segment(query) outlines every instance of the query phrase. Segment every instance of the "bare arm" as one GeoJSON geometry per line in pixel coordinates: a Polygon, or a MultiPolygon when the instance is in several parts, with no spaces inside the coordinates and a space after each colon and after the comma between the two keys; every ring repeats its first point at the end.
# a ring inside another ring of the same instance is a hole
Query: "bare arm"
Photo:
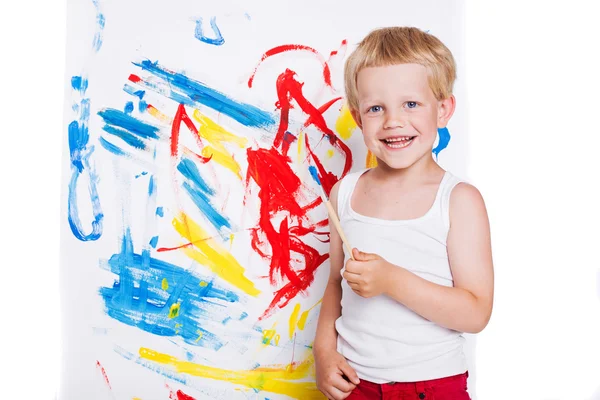
{"type": "Polygon", "coordinates": [[[448,255],[454,282],[454,288],[438,285],[422,278],[402,268],[389,268],[389,284],[385,293],[427,319],[447,328],[470,333],[477,333],[484,329],[490,319],[493,303],[494,281],[489,222],[484,202],[477,188],[467,184],[459,184],[452,192],[450,206],[450,221],[451,225],[447,241],[448,255]]]}
{"type": "MultiPolygon", "coordinates": [[[[330,234],[330,274],[323,298],[319,317],[314,345],[314,352],[316,354],[337,349],[337,334],[335,326],[335,321],[341,316],[341,299],[342,295],[341,282],[342,278],[340,272],[343,266],[344,259],[343,246],[341,239],[336,229],[332,228],[330,234]]],[[[337,198],[340,183],[336,183],[333,187],[330,194],[330,201],[337,214],[337,198]]],[[[330,219],[330,227],[334,226],[330,219]]]]}

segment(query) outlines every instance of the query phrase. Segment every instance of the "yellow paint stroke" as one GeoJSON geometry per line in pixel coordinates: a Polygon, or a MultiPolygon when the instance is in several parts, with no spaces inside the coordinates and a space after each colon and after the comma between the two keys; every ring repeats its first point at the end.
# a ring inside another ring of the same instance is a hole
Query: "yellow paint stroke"
{"type": "Polygon", "coordinates": [[[298,322],[298,327],[300,330],[304,330],[307,320],[309,313],[318,305],[323,301],[321,300],[319,300],[316,304],[309,309],[303,312],[298,322]]]}
{"type": "Polygon", "coordinates": [[[131,399],[133,400],[141,400],[141,398],[135,397],[133,398],[131,399]]]}
{"type": "Polygon", "coordinates": [[[203,332],[199,330],[198,329],[196,333],[199,335],[198,337],[195,341],[197,344],[198,342],[203,336],[203,332]]]}
{"type": "Polygon", "coordinates": [[[248,294],[252,296],[257,296],[260,292],[249,279],[244,276],[245,270],[229,252],[210,237],[200,226],[184,213],[180,213],[179,218],[174,218],[172,222],[175,229],[180,235],[191,242],[194,247],[187,246],[181,249],[186,255],[201,264],[207,267],[220,277],[248,294]]]}
{"type": "Polygon", "coordinates": [[[147,106],[147,112],[154,117],[159,120],[166,123],[170,124],[173,122],[172,118],[164,114],[152,105],[147,106]]]}
{"type": "Polygon", "coordinates": [[[233,233],[231,233],[229,237],[230,242],[230,246],[229,250],[231,251],[233,246],[233,242],[235,237],[235,234],[233,233]]]}
{"type": "Polygon", "coordinates": [[[277,324],[275,321],[271,329],[264,330],[263,333],[263,338],[262,342],[265,346],[270,344],[273,339],[277,347],[279,345],[280,335],[276,332],[275,328],[277,324]]]}
{"type": "Polygon", "coordinates": [[[235,160],[231,154],[221,152],[210,146],[206,146],[201,150],[201,155],[206,158],[211,158],[211,160],[219,164],[233,172],[240,180],[242,179],[241,172],[241,168],[235,160]]]}
{"type": "Polygon", "coordinates": [[[172,356],[146,348],[140,348],[139,353],[141,358],[173,367],[176,372],[204,378],[222,381],[244,386],[250,389],[285,395],[295,398],[306,400],[324,400],[325,398],[318,390],[314,382],[306,381],[299,381],[314,377],[313,359],[311,352],[307,352],[306,360],[294,365],[270,367],[261,367],[251,370],[229,370],[212,367],[178,359],[172,356]]]}
{"type": "Polygon", "coordinates": [[[301,164],[303,159],[304,138],[304,134],[301,130],[298,135],[297,145],[298,155],[298,163],[301,164]]]}
{"type": "Polygon", "coordinates": [[[369,150],[366,159],[366,168],[373,168],[377,167],[378,163],[377,164],[377,159],[374,154],[370,151],[369,150]]]}
{"type": "Polygon", "coordinates": [[[180,305],[179,303],[175,303],[170,307],[169,316],[170,319],[176,318],[179,314],[180,309],[180,305]]]}
{"type": "Polygon", "coordinates": [[[334,150],[331,149],[327,151],[327,158],[332,158],[334,155],[334,150]]]}
{"type": "Polygon", "coordinates": [[[349,139],[352,135],[353,131],[358,127],[352,116],[349,109],[345,103],[341,108],[340,114],[336,122],[335,128],[342,138],[345,140],[349,139]]]}
{"type": "Polygon", "coordinates": [[[208,283],[204,281],[201,281],[199,284],[200,287],[204,287],[208,286],[208,283]]]}
{"type": "Polygon", "coordinates": [[[204,157],[208,157],[212,156],[212,159],[219,164],[230,170],[237,175],[239,179],[242,179],[240,166],[234,159],[232,154],[228,152],[223,143],[231,143],[242,149],[246,147],[248,140],[229,132],[212,120],[203,114],[198,110],[194,110],[193,117],[200,123],[199,132],[200,137],[207,140],[212,146],[205,147],[202,151],[204,157]]]}
{"type": "Polygon", "coordinates": [[[168,290],[169,285],[168,284],[168,280],[165,278],[163,278],[161,286],[164,291],[168,290]]]}
{"type": "Polygon", "coordinates": [[[298,319],[298,317],[301,307],[301,306],[298,302],[294,308],[289,320],[289,337],[292,341],[298,319]]]}

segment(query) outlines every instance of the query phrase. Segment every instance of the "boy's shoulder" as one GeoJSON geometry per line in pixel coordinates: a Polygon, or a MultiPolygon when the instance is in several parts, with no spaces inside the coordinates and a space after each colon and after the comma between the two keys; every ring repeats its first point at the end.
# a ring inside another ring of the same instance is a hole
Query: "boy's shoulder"
{"type": "Polygon", "coordinates": [[[450,214],[458,215],[476,213],[485,213],[485,203],[481,192],[472,184],[467,182],[461,181],[453,189],[450,196],[450,214]]]}

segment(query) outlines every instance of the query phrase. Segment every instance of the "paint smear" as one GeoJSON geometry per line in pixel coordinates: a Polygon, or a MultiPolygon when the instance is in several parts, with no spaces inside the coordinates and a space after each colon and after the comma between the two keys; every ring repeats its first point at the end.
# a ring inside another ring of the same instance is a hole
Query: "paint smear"
{"type": "Polygon", "coordinates": [[[449,130],[445,127],[443,128],[438,128],[438,135],[439,139],[438,144],[432,151],[436,157],[436,160],[439,155],[439,153],[447,147],[450,141],[451,137],[449,130]]]}
{"type": "Polygon", "coordinates": [[[232,154],[226,150],[224,143],[230,143],[241,149],[246,148],[248,140],[244,138],[231,133],[197,110],[194,110],[193,117],[200,123],[199,134],[202,138],[207,140],[212,146],[210,153],[203,151],[203,156],[208,157],[212,157],[215,161],[233,172],[240,180],[242,179],[240,166],[234,159],[232,154]]]}
{"type": "Polygon", "coordinates": [[[168,89],[162,91],[155,85],[150,85],[145,81],[134,75],[130,76],[130,80],[139,84],[144,84],[147,88],[158,92],[182,104],[195,107],[203,105],[232,118],[243,125],[251,127],[269,127],[275,123],[274,117],[269,113],[254,106],[236,101],[213,89],[198,81],[192,79],[183,74],[170,71],[164,68],[157,63],[146,60],[139,63],[133,63],[137,66],[166,82],[168,89]]]}
{"type": "Polygon", "coordinates": [[[325,398],[317,388],[314,382],[301,382],[311,376],[314,360],[309,352],[306,360],[296,365],[291,364],[286,366],[260,367],[253,370],[227,370],[180,360],[172,356],[146,348],[140,348],[139,353],[141,358],[172,367],[176,372],[193,376],[227,382],[243,386],[258,392],[269,392],[284,395],[303,400],[321,400],[325,398]]]}
{"type": "Polygon", "coordinates": [[[262,55],[261,59],[258,64],[255,68],[248,82],[248,87],[251,88],[253,84],[254,79],[258,69],[262,63],[264,61],[268,58],[279,54],[291,51],[307,51],[315,55],[320,63],[323,65],[323,78],[326,85],[332,87],[331,77],[331,73],[330,68],[327,62],[321,54],[315,49],[308,46],[300,45],[289,44],[276,47],[269,50],[262,55]]]}
{"type": "Polygon", "coordinates": [[[309,137],[305,136],[306,147],[313,160],[313,162],[319,170],[319,174],[325,191],[328,195],[333,185],[350,171],[352,164],[352,154],[350,149],[327,125],[326,121],[323,116],[323,112],[340,98],[334,99],[319,108],[317,108],[305,98],[302,92],[303,84],[296,80],[294,71],[287,69],[284,73],[280,74],[277,80],[277,87],[278,101],[277,105],[280,110],[280,123],[273,144],[274,148],[281,148],[281,153],[287,156],[292,141],[286,139],[291,135],[288,131],[289,125],[289,114],[292,107],[291,101],[294,100],[304,113],[308,115],[304,128],[313,125],[324,134],[324,138],[328,139],[329,143],[344,155],[344,165],[340,179],[332,173],[325,170],[320,161],[310,149],[309,142],[309,137]]]}
{"type": "Polygon", "coordinates": [[[120,128],[142,139],[158,139],[158,133],[159,128],[144,122],[120,110],[108,108],[98,112],[98,115],[102,117],[107,124],[120,128]]]}
{"type": "Polygon", "coordinates": [[[329,149],[331,150],[328,150],[326,154],[327,154],[327,158],[331,159],[332,157],[333,159],[334,154],[335,154],[333,150],[329,149]]]}
{"type": "Polygon", "coordinates": [[[294,308],[289,320],[289,336],[290,340],[292,340],[294,335],[295,330],[298,319],[299,313],[301,309],[301,306],[298,302],[294,308]]]}
{"type": "MultiPolygon", "coordinates": [[[[179,315],[180,308],[180,304],[178,303],[171,305],[169,313],[169,318],[172,319],[178,317],[179,315]]],[[[176,326],[176,330],[178,327],[179,326],[176,326]]]]}
{"type": "Polygon", "coordinates": [[[88,86],[87,79],[77,76],[72,76],[71,83],[74,90],[79,92],[82,98],[79,104],[79,119],[71,122],[68,127],[68,138],[71,166],[71,178],[69,183],[68,206],[68,222],[74,236],[81,241],[95,241],[101,237],[103,230],[103,214],[97,189],[99,180],[93,164],[90,160],[95,148],[88,144],[90,139],[88,129],[90,110],[90,99],[84,97],[88,86]],[[91,232],[85,233],[79,214],[77,192],[79,178],[83,173],[87,173],[89,180],[87,193],[89,193],[93,219],[91,223],[91,232]]]}
{"type": "Polygon", "coordinates": [[[202,18],[198,18],[196,21],[195,38],[205,43],[217,46],[224,45],[225,41],[216,23],[216,17],[213,16],[210,20],[210,24],[216,38],[210,38],[204,35],[202,27],[202,18]]]}
{"type": "Polygon", "coordinates": [[[99,4],[99,0],[92,0],[96,10],[96,31],[94,37],[92,46],[95,52],[98,52],[102,46],[103,40],[103,31],[105,27],[105,18],[102,12],[99,4]]]}
{"type": "Polygon", "coordinates": [[[351,114],[349,109],[345,103],[341,108],[340,114],[336,122],[335,128],[337,132],[344,140],[348,140],[352,135],[353,131],[357,128],[357,124],[351,114]]]}
{"type": "Polygon", "coordinates": [[[154,117],[160,121],[169,124],[173,123],[173,119],[167,115],[158,110],[157,108],[152,105],[148,104],[146,109],[149,114],[154,117]]]}
{"type": "Polygon", "coordinates": [[[185,247],[181,250],[189,257],[208,268],[217,275],[229,283],[246,293],[252,296],[257,296],[261,293],[254,285],[252,281],[244,276],[245,270],[229,252],[214,240],[195,222],[185,214],[181,213],[178,218],[173,218],[173,225],[178,233],[192,244],[193,248],[185,247]]]}
{"type": "Polygon", "coordinates": [[[168,290],[169,287],[167,278],[163,278],[161,285],[162,290],[168,290]]]}
{"type": "Polygon", "coordinates": [[[368,151],[366,159],[366,168],[373,168],[377,167],[378,164],[376,156],[369,150],[368,151]]]}
{"type": "Polygon", "coordinates": [[[178,164],[177,169],[189,180],[183,183],[183,187],[196,205],[214,227],[220,230],[224,228],[231,228],[230,222],[216,208],[210,199],[215,193],[213,189],[206,183],[200,174],[199,170],[194,162],[190,158],[185,158],[178,164]]]}
{"type": "Polygon", "coordinates": [[[143,250],[141,254],[135,253],[130,231],[127,229],[122,239],[122,247],[120,252],[112,256],[107,262],[106,267],[118,277],[111,287],[102,287],[99,291],[104,301],[105,311],[108,316],[120,322],[159,336],[171,337],[176,336],[181,337],[186,343],[217,350],[223,346],[224,342],[214,334],[201,328],[210,321],[220,321],[233,314],[229,307],[214,307],[215,300],[227,303],[235,303],[240,301],[240,295],[219,285],[213,283],[211,277],[199,275],[172,264],[151,257],[149,250],[143,250]],[[171,318],[174,304],[179,304],[177,318],[171,318]],[[169,292],[162,290],[163,280],[168,277],[169,292]],[[202,340],[196,343],[198,329],[204,333],[202,340]],[[203,282],[211,282],[204,287],[199,284],[203,282]],[[176,324],[183,328],[179,330],[176,324]]]}
{"type": "Polygon", "coordinates": [[[111,385],[108,378],[107,374],[104,368],[99,361],[96,361],[96,366],[100,371],[106,384],[110,390],[112,390],[111,385]]]}
{"type": "Polygon", "coordinates": [[[303,242],[302,237],[314,232],[319,224],[312,224],[306,215],[308,210],[320,203],[320,199],[305,207],[299,206],[297,198],[301,182],[288,163],[288,158],[280,153],[275,148],[267,149],[247,149],[248,168],[247,185],[252,178],[259,188],[260,210],[259,225],[251,231],[251,244],[256,253],[266,260],[270,261],[269,278],[272,285],[284,284],[275,294],[273,300],[260,318],[260,320],[272,314],[275,308],[283,308],[299,293],[305,291],[313,281],[316,269],[329,257],[328,253],[321,254],[314,248],[303,242]],[[291,264],[291,252],[296,253],[304,259],[304,268],[291,264]],[[284,212],[289,215],[275,225],[271,219],[277,212],[284,212]],[[297,225],[290,226],[290,221],[297,221],[297,225]],[[267,242],[270,248],[266,247],[267,242]]]}

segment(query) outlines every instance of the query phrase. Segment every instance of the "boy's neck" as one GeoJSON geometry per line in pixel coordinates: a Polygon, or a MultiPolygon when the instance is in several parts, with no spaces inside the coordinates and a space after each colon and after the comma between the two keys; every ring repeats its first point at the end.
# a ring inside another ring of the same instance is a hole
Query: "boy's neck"
{"type": "Polygon", "coordinates": [[[392,181],[396,182],[401,181],[408,185],[420,183],[431,178],[436,179],[445,172],[432,157],[425,157],[407,168],[398,169],[390,168],[384,163],[378,160],[378,165],[374,170],[374,177],[377,179],[385,182],[392,181]]]}

